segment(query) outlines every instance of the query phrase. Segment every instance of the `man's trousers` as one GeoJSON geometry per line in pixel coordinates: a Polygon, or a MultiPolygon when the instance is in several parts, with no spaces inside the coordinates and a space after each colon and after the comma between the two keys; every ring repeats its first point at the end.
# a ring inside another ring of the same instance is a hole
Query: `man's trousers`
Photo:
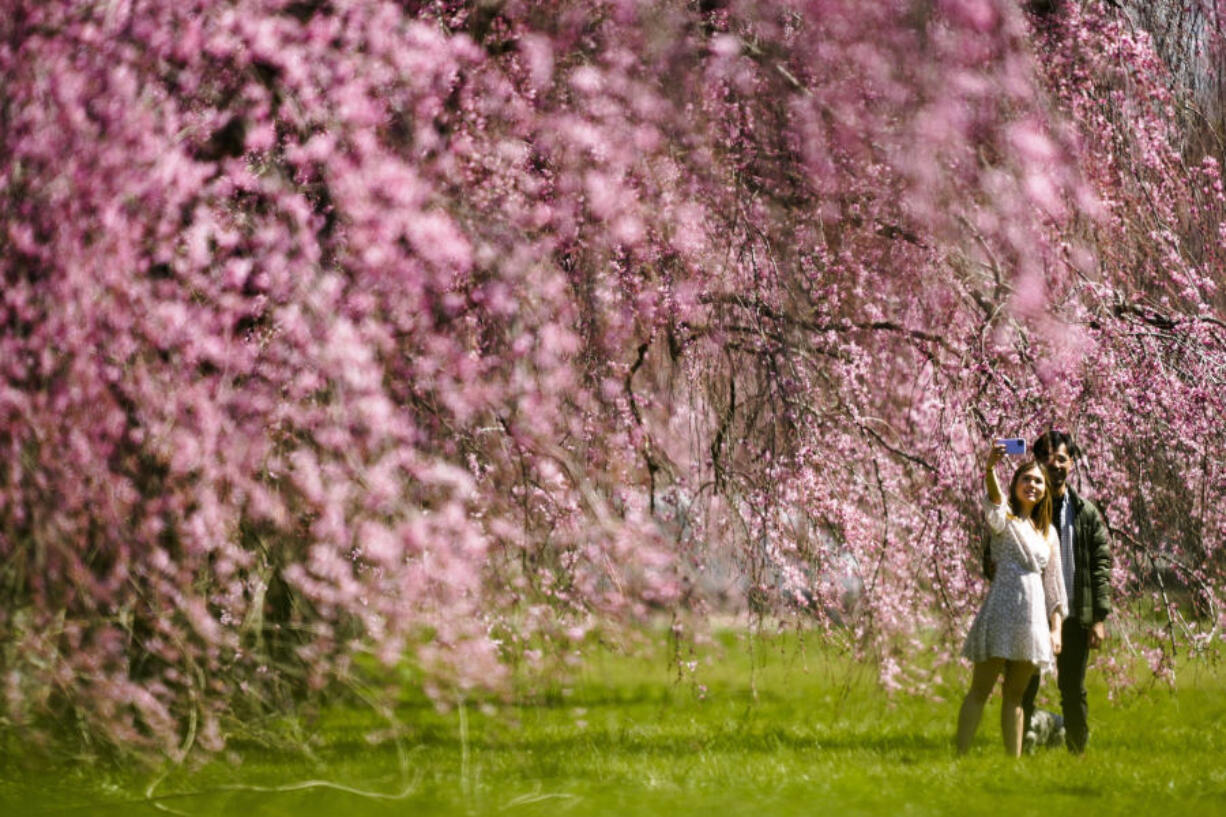
{"type": "MultiPolygon", "coordinates": [[[[1056,658],[1062,712],[1066,734],[1066,743],[1070,751],[1079,754],[1084,752],[1088,739],[1088,709],[1085,685],[1085,677],[1089,654],[1089,628],[1076,619],[1068,619],[1062,625],[1062,651],[1056,658]]],[[[1041,678],[1040,674],[1036,672],[1023,695],[1022,704],[1026,727],[1028,731],[1041,678]]]]}

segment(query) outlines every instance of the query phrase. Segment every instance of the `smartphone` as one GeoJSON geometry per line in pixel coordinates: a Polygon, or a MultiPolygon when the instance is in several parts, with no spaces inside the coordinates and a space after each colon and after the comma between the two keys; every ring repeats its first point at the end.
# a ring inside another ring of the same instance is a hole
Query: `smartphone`
{"type": "Polygon", "coordinates": [[[1013,455],[1020,455],[1026,453],[1026,441],[1022,438],[1003,438],[996,441],[997,443],[1005,445],[1005,453],[1013,455]]]}

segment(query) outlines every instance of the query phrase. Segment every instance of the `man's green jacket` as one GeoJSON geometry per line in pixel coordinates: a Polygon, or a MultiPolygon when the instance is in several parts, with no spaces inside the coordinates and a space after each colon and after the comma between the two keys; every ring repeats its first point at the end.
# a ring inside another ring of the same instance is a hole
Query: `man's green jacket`
{"type": "Polygon", "coordinates": [[[1070,615],[1086,625],[1104,620],[1111,612],[1111,579],[1112,559],[1106,522],[1098,509],[1092,502],[1077,495],[1071,487],[1066,487],[1068,501],[1072,502],[1074,514],[1073,546],[1075,563],[1073,596],[1069,601],[1070,615]]]}

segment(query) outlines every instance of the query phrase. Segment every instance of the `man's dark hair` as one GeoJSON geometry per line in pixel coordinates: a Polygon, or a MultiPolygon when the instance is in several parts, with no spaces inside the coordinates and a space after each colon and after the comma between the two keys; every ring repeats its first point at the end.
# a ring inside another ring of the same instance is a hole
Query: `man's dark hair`
{"type": "Polygon", "coordinates": [[[1074,460],[1080,457],[1081,453],[1079,448],[1071,436],[1066,431],[1055,429],[1050,429],[1036,438],[1032,446],[1032,452],[1035,458],[1040,461],[1046,461],[1050,453],[1058,449],[1061,445],[1065,446],[1068,453],[1074,460]]]}
{"type": "Polygon", "coordinates": [[[1027,10],[1038,16],[1045,16],[1052,15],[1059,11],[1063,4],[1061,0],[1030,0],[1026,4],[1027,10]]]}

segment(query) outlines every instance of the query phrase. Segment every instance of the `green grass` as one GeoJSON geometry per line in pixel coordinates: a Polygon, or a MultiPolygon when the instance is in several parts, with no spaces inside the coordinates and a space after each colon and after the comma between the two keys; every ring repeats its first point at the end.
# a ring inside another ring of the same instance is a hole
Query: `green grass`
{"type": "MultiPolygon", "coordinates": [[[[147,802],[148,774],[90,768],[31,770],[11,758],[0,772],[0,814],[125,815],[257,815],[558,814],[689,814],[696,815],[927,814],[1056,815],[1061,814],[1198,815],[1226,813],[1226,672],[1210,667],[1183,667],[1178,693],[1160,687],[1130,693],[1110,704],[1100,680],[1091,674],[1091,749],[1083,758],[1052,749],[1015,762],[1002,756],[996,700],[990,703],[972,754],[957,759],[951,747],[961,680],[940,691],[945,701],[887,697],[877,689],[868,669],[798,649],[794,638],[779,639],[758,654],[752,697],[747,651],[730,637],[702,657],[697,679],[709,687],[703,700],[691,681],[679,683],[664,658],[595,654],[571,682],[522,691],[520,704],[477,702],[441,714],[422,699],[407,699],[398,715],[411,727],[399,750],[394,742],[367,739],[380,723],[364,709],[337,709],[315,723],[313,757],[243,747],[243,762],[223,758],[161,779],[147,802]],[[380,800],[327,787],[268,792],[262,790],[321,779],[372,792],[409,792],[403,798],[380,800]]],[[[1049,680],[1043,694],[1055,695],[1049,680]]]]}

